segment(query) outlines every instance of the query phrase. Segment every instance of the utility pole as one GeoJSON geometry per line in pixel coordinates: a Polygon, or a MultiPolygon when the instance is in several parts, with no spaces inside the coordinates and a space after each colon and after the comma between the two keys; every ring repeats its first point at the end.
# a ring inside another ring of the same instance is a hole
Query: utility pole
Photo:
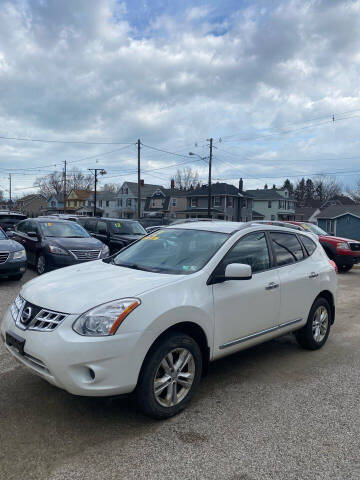
{"type": "Polygon", "coordinates": [[[67,175],[67,162],[65,159],[64,164],[64,184],[63,188],[64,200],[64,213],[66,213],[66,199],[67,191],[66,193],[67,175]]]}
{"type": "Polygon", "coordinates": [[[213,142],[213,138],[211,138],[209,139],[210,143],[210,148],[209,163],[209,167],[208,186],[208,218],[211,218],[211,184],[212,180],[211,178],[212,162],[213,142]]]}
{"type": "Polygon", "coordinates": [[[9,173],[9,212],[10,212],[12,204],[12,180],[11,173],[9,173]]]}
{"type": "Polygon", "coordinates": [[[141,142],[139,138],[137,142],[138,150],[138,195],[138,203],[137,214],[139,220],[141,216],[141,181],[140,162],[140,158],[141,142]]]}
{"type": "Polygon", "coordinates": [[[102,175],[106,174],[106,171],[104,169],[100,168],[96,168],[92,169],[88,169],[89,171],[94,172],[93,174],[95,178],[94,181],[94,205],[93,216],[96,217],[96,209],[97,191],[98,173],[98,171],[100,175],[102,175]]]}

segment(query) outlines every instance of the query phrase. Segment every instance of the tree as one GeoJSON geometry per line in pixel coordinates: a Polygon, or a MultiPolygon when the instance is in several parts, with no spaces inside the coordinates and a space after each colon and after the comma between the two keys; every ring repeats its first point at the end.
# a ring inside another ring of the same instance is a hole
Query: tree
{"type": "Polygon", "coordinates": [[[290,195],[292,195],[294,191],[294,186],[292,182],[288,179],[286,179],[283,184],[282,188],[286,188],[288,190],[290,195]]]}
{"type": "Polygon", "coordinates": [[[296,185],[294,193],[296,203],[300,206],[304,204],[305,190],[305,180],[303,177],[296,185]]]}
{"type": "Polygon", "coordinates": [[[310,205],[311,202],[314,198],[315,188],[313,182],[311,178],[308,178],[306,181],[305,186],[304,197],[304,201],[305,205],[310,205]]]}
{"type": "Polygon", "coordinates": [[[360,203],[360,177],[359,177],[354,187],[348,187],[346,188],[346,192],[355,202],[360,203]]]}
{"type": "MultiPolygon", "coordinates": [[[[41,177],[37,177],[33,185],[39,189],[39,193],[48,198],[51,194],[59,194],[64,192],[64,180],[63,173],[56,171],[41,177]]],[[[94,184],[94,177],[90,174],[85,174],[75,167],[67,172],[66,191],[68,194],[73,189],[92,191],[94,184]]]]}
{"type": "Polygon", "coordinates": [[[3,192],[4,191],[0,190],[0,201],[3,201],[4,197],[3,192]]]}
{"type": "Polygon", "coordinates": [[[117,193],[119,189],[119,186],[117,184],[111,183],[107,183],[103,185],[102,190],[103,191],[114,193],[117,193]]]}
{"type": "Polygon", "coordinates": [[[182,170],[178,169],[174,178],[175,186],[175,188],[186,190],[189,190],[191,186],[192,187],[194,188],[199,182],[199,175],[197,171],[192,169],[191,167],[187,167],[182,170]]]}
{"type": "Polygon", "coordinates": [[[342,183],[335,178],[329,176],[325,176],[317,177],[314,181],[314,185],[316,193],[316,197],[324,202],[336,195],[341,195],[343,188],[342,183]]]}

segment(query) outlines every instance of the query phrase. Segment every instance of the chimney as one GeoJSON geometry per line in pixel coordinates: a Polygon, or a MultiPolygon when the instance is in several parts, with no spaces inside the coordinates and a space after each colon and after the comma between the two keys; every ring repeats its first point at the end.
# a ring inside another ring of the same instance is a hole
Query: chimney
{"type": "Polygon", "coordinates": [[[244,179],[240,178],[239,183],[239,191],[242,192],[243,192],[243,180],[244,179]]]}
{"type": "Polygon", "coordinates": [[[175,183],[174,179],[171,179],[171,189],[174,189],[175,187],[175,183]]]}
{"type": "Polygon", "coordinates": [[[140,185],[143,186],[144,186],[144,180],[142,179],[140,179],[140,185]]]}
{"type": "Polygon", "coordinates": [[[274,183],[272,188],[273,188],[274,191],[276,189],[276,185],[274,183]]]}

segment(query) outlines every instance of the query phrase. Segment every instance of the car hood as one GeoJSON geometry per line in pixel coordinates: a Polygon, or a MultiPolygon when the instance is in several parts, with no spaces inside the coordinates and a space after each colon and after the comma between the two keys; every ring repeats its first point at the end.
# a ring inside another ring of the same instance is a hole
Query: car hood
{"type": "Polygon", "coordinates": [[[0,242],[0,252],[4,252],[4,251],[8,252],[12,252],[16,251],[21,250],[24,248],[21,244],[13,240],[9,239],[1,239],[0,242]]]}
{"type": "Polygon", "coordinates": [[[56,245],[63,248],[73,250],[71,249],[78,250],[96,249],[100,249],[105,245],[101,241],[92,237],[78,238],[53,237],[52,237],[46,237],[46,242],[52,245],[56,245]]]}
{"type": "Polygon", "coordinates": [[[360,243],[356,240],[340,237],[334,236],[320,236],[320,239],[324,241],[333,242],[343,242],[360,243]]]}
{"type": "Polygon", "coordinates": [[[36,305],[56,311],[75,314],[82,313],[95,306],[121,298],[132,297],[137,297],[146,291],[160,287],[178,281],[184,277],[183,275],[174,275],[149,272],[131,269],[110,264],[99,260],[60,269],[35,278],[24,285],[20,293],[28,301],[36,305]]]}

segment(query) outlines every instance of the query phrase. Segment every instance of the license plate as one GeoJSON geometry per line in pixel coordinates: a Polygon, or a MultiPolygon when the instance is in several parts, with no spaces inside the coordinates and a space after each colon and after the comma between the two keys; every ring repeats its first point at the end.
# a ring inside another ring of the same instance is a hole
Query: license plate
{"type": "Polygon", "coordinates": [[[6,344],[9,346],[14,348],[18,350],[18,352],[22,355],[24,355],[24,351],[25,339],[11,332],[6,332],[6,344]]]}

